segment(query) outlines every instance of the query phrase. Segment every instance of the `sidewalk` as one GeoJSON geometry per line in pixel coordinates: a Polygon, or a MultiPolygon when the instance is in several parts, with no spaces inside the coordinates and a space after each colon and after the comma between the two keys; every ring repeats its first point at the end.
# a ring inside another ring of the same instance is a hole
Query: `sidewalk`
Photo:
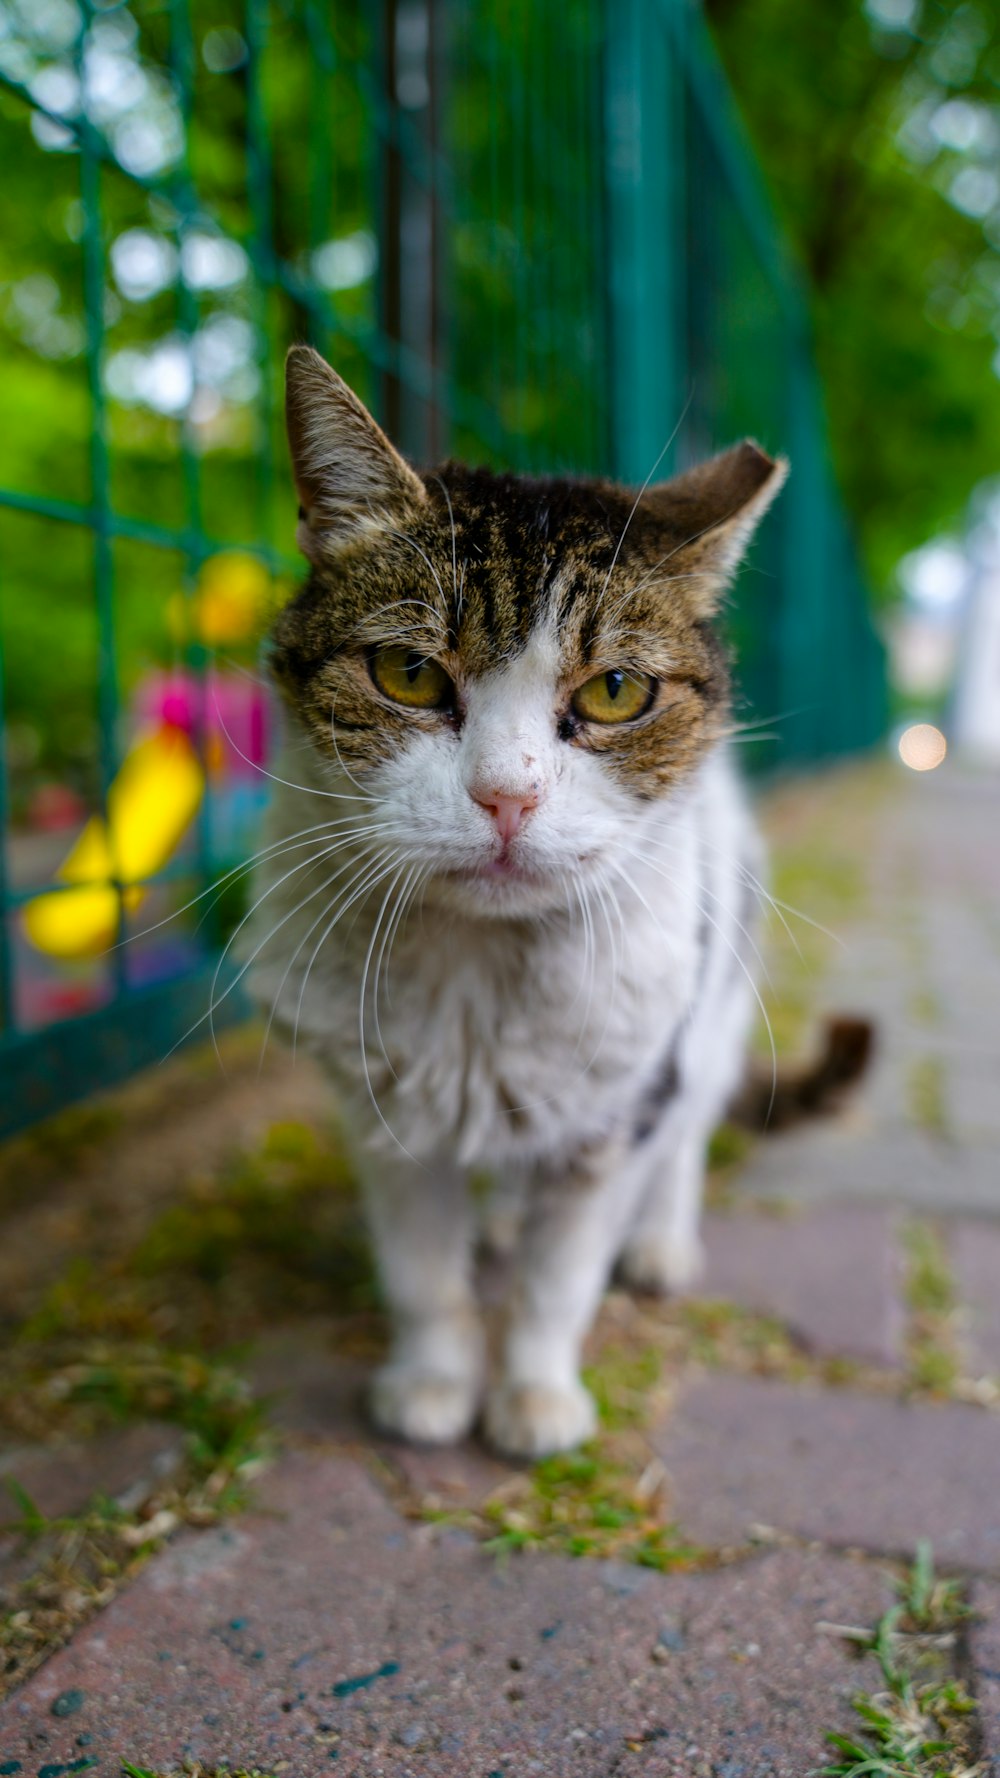
{"type": "Polygon", "coordinates": [[[892,1658],[917,1673],[927,1725],[952,1751],[891,1770],[1000,1775],[1000,784],[944,771],[920,780],[877,766],[841,772],[772,794],[765,814],[778,851],[774,890],[838,936],[786,916],[802,957],[777,919],[768,928],[769,997],[780,1047],[806,1044],[823,1007],[873,1015],[879,1051],[870,1080],[842,1118],[746,1145],[733,1132],[720,1137],[710,1193],[707,1278],[694,1301],[661,1305],[610,1293],[590,1356],[604,1427],[592,1452],[522,1470],[481,1451],[415,1452],[372,1437],[359,1410],[359,1390],[383,1338],[364,1247],[318,1081],[279,1057],[258,1084],[253,1034],[229,1038],[226,1080],[196,1056],[0,1156],[0,1290],[7,1326],[0,1471],[20,1482],[19,1510],[35,1536],[0,1541],[0,1577],[10,1614],[0,1636],[12,1689],[0,1709],[0,1775],[117,1774],[123,1759],[159,1775],[179,1768],[456,1778],[628,1778],[797,1778],[844,1759],[824,1737],[863,1733],[851,1699],[888,1689],[864,1636],[908,1587],[892,1658]],[[953,1589],[906,1575],[923,1542],[953,1589]],[[182,1093],[187,1128],[173,1131],[168,1108],[182,1093]]]}

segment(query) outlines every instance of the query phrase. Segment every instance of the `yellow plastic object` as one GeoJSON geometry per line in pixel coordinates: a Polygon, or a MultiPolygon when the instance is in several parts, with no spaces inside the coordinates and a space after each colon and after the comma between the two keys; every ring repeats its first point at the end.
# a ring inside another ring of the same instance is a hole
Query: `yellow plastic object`
{"type": "MultiPolygon", "coordinates": [[[[126,758],[108,793],[109,832],[102,818],[92,816],[56,875],[59,881],[84,885],[77,889],[45,893],[27,904],[22,917],[28,938],[40,951],[64,959],[78,959],[102,953],[115,941],[118,925],[118,894],[101,880],[115,875],[124,885],[138,885],[158,870],[171,855],[198,809],[204,790],[204,772],[190,740],[182,730],[165,725],[137,743],[126,758]]],[[[125,906],[132,910],[143,900],[145,890],[135,886],[124,891],[125,906]]]]}
{"type": "Polygon", "coordinates": [[[198,575],[193,598],[189,603],[181,593],[175,594],[168,605],[168,620],[177,641],[187,640],[190,635],[209,647],[233,646],[253,639],[265,628],[274,605],[275,591],[270,572],[261,561],[245,552],[233,550],[220,552],[205,561],[198,575]]]}

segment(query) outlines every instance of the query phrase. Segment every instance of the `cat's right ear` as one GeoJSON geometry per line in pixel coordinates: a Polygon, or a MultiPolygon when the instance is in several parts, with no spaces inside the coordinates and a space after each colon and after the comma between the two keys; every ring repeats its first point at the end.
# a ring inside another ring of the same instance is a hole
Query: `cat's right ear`
{"type": "Polygon", "coordinates": [[[290,349],[286,362],[286,424],[300,511],[296,543],[310,561],[334,557],[347,547],[386,528],[394,527],[427,498],[422,482],[401,457],[352,390],[312,347],[297,344],[290,349]]]}

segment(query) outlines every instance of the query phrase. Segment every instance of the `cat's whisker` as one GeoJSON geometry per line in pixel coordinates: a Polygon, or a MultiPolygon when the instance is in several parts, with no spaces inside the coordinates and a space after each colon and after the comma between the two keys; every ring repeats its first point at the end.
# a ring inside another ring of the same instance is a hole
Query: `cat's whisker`
{"type": "Polygon", "coordinates": [[[217,1040],[215,1028],[215,1013],[246,973],[262,947],[258,948],[221,995],[217,998],[219,978],[229,952],[247,923],[268,898],[273,893],[298,872],[312,868],[326,853],[320,848],[293,866],[263,892],[244,915],[229,937],[218,958],[209,992],[209,1004],[206,1015],[213,1047],[221,1070],[225,1075],[225,1070],[217,1040]]]}
{"type": "MultiPolygon", "coordinates": [[[[343,893],[348,899],[342,899],[320,935],[309,958],[300,987],[293,1024],[292,1045],[293,1059],[297,1052],[298,1034],[305,997],[310,975],[323,946],[343,915],[376,885],[388,871],[395,868],[396,847],[384,848],[372,858],[365,859],[356,877],[352,879],[343,893]]],[[[324,913],[329,912],[329,905],[324,913]]]]}
{"type": "MultiPolygon", "coordinates": [[[[652,566],[638,582],[629,585],[623,590],[618,599],[607,611],[602,613],[602,627],[608,630],[612,629],[621,611],[629,604],[656,579],[662,567],[676,552],[672,551],[652,566]]],[[[672,574],[666,578],[665,586],[672,589],[683,585],[688,582],[697,582],[701,576],[693,572],[672,574]]],[[[616,634],[616,640],[620,645],[627,641],[631,633],[627,629],[616,634]]]]}
{"type": "MultiPolygon", "coordinates": [[[[774,985],[772,981],[764,958],[750,930],[727,905],[724,898],[717,893],[708,883],[701,881],[699,885],[700,896],[706,895],[721,909],[727,909],[730,919],[745,939],[753,954],[769,987],[773,990],[774,985]]],[[[683,893],[683,886],[647,856],[642,860],[673,887],[683,893]]],[[[707,914],[701,902],[700,897],[696,896],[695,900],[700,912],[707,918],[707,914]]],[[[637,859],[643,859],[643,854],[637,854],[637,859]]],[[[653,841],[654,846],[662,842],[653,841]]]]}
{"type": "MultiPolygon", "coordinates": [[[[614,938],[606,903],[607,886],[600,877],[595,877],[590,886],[594,889],[595,899],[607,926],[613,957],[611,987],[600,1032],[587,1060],[560,1092],[532,1102],[522,1109],[529,1110],[536,1105],[550,1103],[565,1097],[571,1087],[579,1084],[593,1069],[604,1045],[611,1019],[620,976],[620,958],[616,957],[614,938]]],[[[597,947],[589,901],[581,887],[580,904],[585,920],[585,929],[590,933],[590,950],[589,987],[587,1005],[581,1025],[581,1032],[574,1049],[574,1056],[578,1055],[589,1024],[596,973],[597,947]]],[[[607,899],[618,915],[621,930],[621,915],[613,897],[607,892],[607,899]]]]}
{"type": "Polygon", "coordinates": [[[287,779],[268,770],[244,752],[238,745],[228,729],[222,717],[216,699],[216,713],[222,731],[233,750],[242,760],[261,776],[281,786],[306,794],[346,801],[372,800],[368,795],[358,798],[346,793],[322,789],[312,785],[300,784],[287,779]]]}
{"type": "Polygon", "coordinates": [[[589,904],[581,886],[578,890],[581,915],[584,931],[583,979],[586,983],[587,990],[585,1006],[573,1055],[579,1054],[589,1020],[593,1000],[594,978],[594,947],[593,924],[589,904]]]}
{"type": "Polygon", "coordinates": [[[406,533],[392,527],[387,527],[388,534],[395,537],[412,548],[424,562],[431,574],[441,598],[443,610],[447,612],[448,604],[439,575],[430,558],[417,542],[406,533]]]}
{"type": "MultiPolygon", "coordinates": [[[[273,997],[262,1041],[257,1072],[262,1068],[274,1020],[290,974],[305,945],[318,926],[329,915],[331,904],[327,901],[301,938],[288,960],[277,989],[273,997]]],[[[324,892],[356,863],[360,864],[362,872],[368,867],[369,857],[363,850],[360,857],[351,858],[299,903],[292,913],[300,913],[316,895],[324,892]]],[[[399,829],[386,823],[380,823],[367,830],[370,835],[394,835],[399,829]]],[[[337,894],[348,894],[356,878],[337,894]]],[[[264,942],[266,944],[279,928],[272,928],[264,942]]]]}
{"type": "MultiPolygon", "coordinates": [[[[733,957],[746,979],[762,1016],[767,1034],[771,1058],[771,1092],[765,1123],[769,1122],[777,1090],[777,1051],[771,1022],[764,1002],[752,974],[738,950],[731,942],[721,926],[695,896],[694,901],[700,916],[712,926],[733,957]]],[[[632,879],[623,870],[622,879],[637,896],[655,920],[648,903],[632,879]]],[[[677,890],[683,894],[682,886],[666,872],[660,871],[661,875],[677,890]]]]}
{"type": "Polygon", "coordinates": [[[782,712],[747,720],[736,719],[725,733],[728,735],[749,733],[758,728],[765,728],[772,724],[778,724],[800,715],[808,713],[816,707],[812,705],[791,707],[782,712]]]}
{"type": "Polygon", "coordinates": [[[599,596],[598,604],[602,601],[609,584],[630,526],[643,497],[676,437],[690,408],[694,392],[692,388],[675,425],[653,464],[635,498],[619,538],[599,596]]]}
{"type": "Polygon", "coordinates": [[[457,566],[457,540],[453,506],[447,486],[440,474],[435,473],[434,478],[440,486],[447,503],[451,533],[451,546],[453,573],[453,588],[457,607],[459,592],[457,566]]]}
{"type": "MultiPolygon", "coordinates": [[[[441,619],[441,611],[427,600],[420,598],[414,593],[379,606],[378,615],[377,642],[381,646],[388,640],[396,640],[396,636],[387,636],[383,628],[383,623],[388,614],[397,610],[416,611],[426,611],[437,626],[441,619]]],[[[353,638],[361,630],[367,629],[371,633],[371,616],[362,616],[358,621],[346,634],[347,639],[353,638]]],[[[409,640],[414,631],[400,630],[399,639],[403,641],[409,640]]]]}
{"type": "MultiPolygon", "coordinates": [[[[324,885],[316,889],[277,923],[259,944],[222,996],[215,998],[220,973],[230,950],[249,921],[266,900],[296,874],[322,863],[324,859],[349,846],[353,846],[368,833],[382,833],[385,825],[380,822],[365,830],[354,829],[328,846],[316,849],[312,856],[300,861],[267,888],[244,915],[230,936],[218,959],[211,986],[207,1016],[213,1044],[221,1067],[223,1066],[215,1035],[214,1016],[216,1010],[243,978],[266,944],[315,894],[321,893],[324,885]]],[[[350,858],[342,869],[350,869],[350,858]]]]}
{"type": "Polygon", "coordinates": [[[405,862],[398,866],[383,899],[373,926],[361,973],[358,1008],[358,1026],[361,1062],[367,1091],[373,1108],[379,1120],[394,1143],[410,1161],[419,1164],[398,1137],[386,1118],[378,1101],[371,1079],[365,1036],[365,1002],[368,976],[373,953],[386,909],[395,892],[401,872],[406,868],[405,862]]]}
{"type": "MultiPolygon", "coordinates": [[[[408,879],[392,925],[385,960],[384,988],[386,1005],[391,1006],[392,1002],[390,972],[392,947],[403,923],[403,919],[418,891],[426,882],[433,873],[427,866],[418,864],[413,866],[412,879],[408,879]]],[[[376,981],[376,1002],[378,990],[376,981]]]]}
{"type": "MultiPolygon", "coordinates": [[[[843,950],[847,949],[847,943],[843,936],[835,932],[793,905],[762,891],[771,907],[777,912],[790,914],[827,938],[843,950]]],[[[803,954],[799,951],[800,959],[803,954]]],[[[794,937],[791,942],[795,943],[794,937]]]]}
{"type": "MultiPolygon", "coordinates": [[[[611,991],[608,996],[602,1028],[593,1050],[581,1074],[581,1078],[592,1070],[603,1047],[613,1013],[619,978],[617,967],[613,961],[611,983],[611,991]]],[[[597,903],[605,920],[614,959],[614,938],[603,895],[597,894],[597,903]]]]}
{"type": "MultiPolygon", "coordinates": [[[[753,893],[765,914],[773,910],[793,947],[800,962],[806,963],[801,948],[795,935],[784,916],[786,912],[818,931],[841,949],[845,949],[845,941],[841,936],[796,907],[772,896],[766,887],[744,862],[737,860],[734,864],[742,883],[753,893]]],[[[704,849],[732,863],[724,849],[714,845],[703,838],[700,843],[704,849]]],[[[667,836],[661,835],[654,840],[656,844],[667,844],[667,836]]]]}
{"type": "Polygon", "coordinates": [[[108,954],[126,945],[147,937],[178,918],[208,896],[215,894],[217,899],[231,879],[237,881],[257,864],[269,858],[299,849],[293,842],[303,835],[328,831],[333,823],[320,823],[310,828],[301,829],[260,849],[239,864],[232,867],[196,895],[161,919],[126,936],[108,949],[108,954]]]}
{"type": "MultiPolygon", "coordinates": [[[[739,511],[738,507],[729,512],[717,516],[699,531],[689,536],[685,535],[673,548],[658,560],[642,579],[627,588],[617,606],[613,609],[612,616],[616,615],[625,603],[649,585],[664,566],[676,557],[678,553],[689,548],[709,532],[725,524],[739,511]]],[[[696,572],[685,575],[673,575],[668,577],[668,584],[676,585],[685,580],[697,581],[702,577],[696,572]]]]}
{"type": "MultiPolygon", "coordinates": [[[[411,893],[415,887],[420,868],[414,864],[410,868],[389,920],[386,925],[376,961],[373,988],[373,1024],[379,1049],[394,1080],[398,1080],[398,1076],[386,1049],[382,1034],[379,1012],[379,983],[384,960],[391,951],[392,944],[397,933],[411,893]]],[[[388,966],[386,972],[386,996],[388,1001],[388,966]]]]}
{"type": "Polygon", "coordinates": [[[584,934],[584,966],[572,1001],[567,1010],[567,1019],[571,1018],[580,1002],[587,977],[587,960],[586,931],[583,908],[584,892],[581,884],[574,878],[567,878],[565,886],[566,892],[566,907],[572,929],[576,927],[578,915],[580,927],[584,934]]]}
{"type": "Polygon", "coordinates": [[[465,589],[465,582],[467,567],[467,560],[463,559],[456,603],[456,618],[455,622],[456,638],[460,636],[464,609],[465,589]]]}
{"type": "Polygon", "coordinates": [[[621,976],[623,956],[624,928],[620,904],[611,892],[610,885],[602,873],[595,881],[595,887],[602,906],[610,910],[606,915],[609,925],[609,939],[612,949],[612,977],[613,987],[616,991],[621,976]],[[610,911],[614,911],[617,922],[617,938],[610,925],[610,911]]]}
{"type": "Polygon", "coordinates": [[[348,780],[353,784],[360,794],[359,800],[367,801],[371,803],[376,800],[370,791],[355,778],[346,765],[342,757],[336,735],[336,700],[331,704],[330,719],[330,735],[335,755],[340,769],[348,780]]]}
{"type": "Polygon", "coordinates": [[[259,944],[224,992],[216,998],[219,976],[229,951],[245,925],[273,891],[278,888],[296,872],[321,861],[325,853],[318,845],[315,854],[300,862],[275,883],[270,885],[246,912],[230,936],[217,962],[209,994],[209,1006],[175,1042],[160,1060],[166,1062],[207,1020],[210,1025],[216,1011],[242,979],[275,929],[259,944]]]}

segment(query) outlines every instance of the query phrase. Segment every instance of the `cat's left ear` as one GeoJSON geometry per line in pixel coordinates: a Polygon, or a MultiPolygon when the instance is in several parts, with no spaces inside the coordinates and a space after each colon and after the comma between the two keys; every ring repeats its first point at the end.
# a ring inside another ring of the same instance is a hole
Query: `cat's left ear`
{"type": "Polygon", "coordinates": [[[288,436],[300,509],[297,544],[311,561],[328,558],[389,526],[399,526],[427,499],[423,483],[393,446],[353,391],[312,347],[293,345],[286,360],[286,415],[288,436]]]}
{"type": "Polygon", "coordinates": [[[664,564],[666,576],[682,575],[705,616],[715,611],[746,550],[755,529],[782,486],[788,473],[788,459],[770,457],[753,440],[747,440],[645,492],[640,503],[645,515],[674,540],[669,562],[664,564]]]}

